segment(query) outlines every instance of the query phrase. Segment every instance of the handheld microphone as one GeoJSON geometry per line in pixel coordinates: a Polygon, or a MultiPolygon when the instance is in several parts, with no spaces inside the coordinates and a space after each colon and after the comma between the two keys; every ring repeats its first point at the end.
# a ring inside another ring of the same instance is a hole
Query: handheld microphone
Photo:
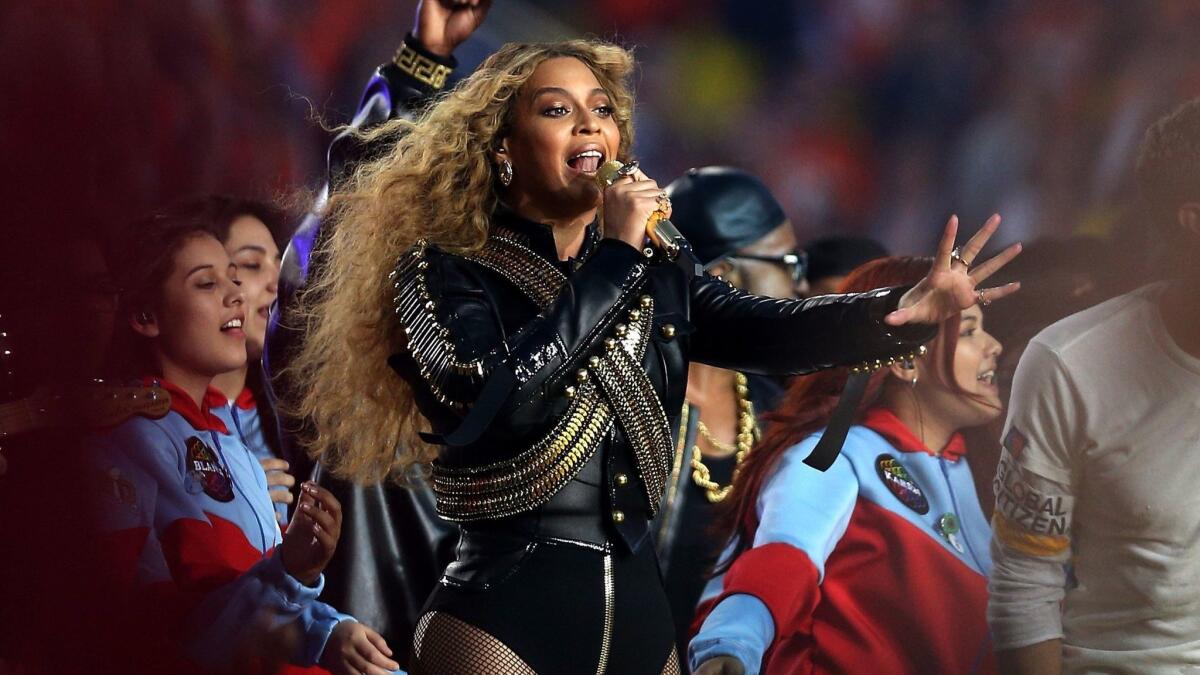
{"type": "MultiPolygon", "coordinates": [[[[676,260],[681,250],[690,247],[687,241],[674,225],[668,220],[663,212],[655,211],[649,218],[646,224],[646,234],[653,245],[663,251],[669,260],[676,260]]],[[[626,164],[616,160],[610,160],[597,169],[596,180],[601,190],[609,186],[620,177],[633,174],[638,169],[638,163],[634,161],[626,164]]]]}

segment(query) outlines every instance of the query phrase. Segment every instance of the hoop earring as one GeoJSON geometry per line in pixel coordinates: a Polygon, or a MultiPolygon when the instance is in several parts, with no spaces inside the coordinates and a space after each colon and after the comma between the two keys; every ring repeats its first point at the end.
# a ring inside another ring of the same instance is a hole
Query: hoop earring
{"type": "Polygon", "coordinates": [[[498,169],[498,178],[501,184],[505,187],[511,186],[514,176],[513,168],[510,160],[505,159],[500,162],[498,169]]]}

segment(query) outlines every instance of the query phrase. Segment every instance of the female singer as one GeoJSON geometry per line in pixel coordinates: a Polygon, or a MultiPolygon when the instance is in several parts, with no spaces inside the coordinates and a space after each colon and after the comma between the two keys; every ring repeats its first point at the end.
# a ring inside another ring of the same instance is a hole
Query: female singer
{"type": "MultiPolygon", "coordinates": [[[[440,514],[461,524],[458,555],[431,596],[416,632],[412,672],[660,673],[676,671],[672,623],[648,531],[669,471],[673,418],[682,405],[689,359],[750,373],[796,373],[910,353],[936,330],[935,323],[979,301],[975,286],[1017,253],[1016,247],[971,271],[950,261],[957,221],[948,224],[935,269],[915,286],[803,301],[765,299],[745,294],[646,244],[647,220],[670,214],[669,200],[654,180],[635,170],[600,189],[594,175],[604,161],[630,159],[632,139],[631,55],[620,47],[588,40],[504,46],[415,122],[392,121],[372,133],[395,142],[332,195],[328,215],[337,225],[319,253],[330,260],[305,297],[308,337],[291,370],[305,395],[296,410],[313,422],[312,450],[336,472],[368,481],[399,475],[414,464],[429,464],[440,514]]],[[[994,230],[995,218],[963,248],[961,259],[971,260],[994,230]]],[[[1016,286],[981,291],[991,300],[1015,291],[1016,286]]]]}

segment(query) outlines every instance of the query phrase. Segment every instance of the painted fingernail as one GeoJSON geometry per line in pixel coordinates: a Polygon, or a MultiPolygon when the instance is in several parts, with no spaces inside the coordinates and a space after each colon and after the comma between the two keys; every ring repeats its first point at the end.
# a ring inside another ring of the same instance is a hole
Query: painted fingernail
{"type": "Polygon", "coordinates": [[[320,532],[322,531],[322,527],[318,524],[314,524],[313,529],[314,532],[320,532]]]}

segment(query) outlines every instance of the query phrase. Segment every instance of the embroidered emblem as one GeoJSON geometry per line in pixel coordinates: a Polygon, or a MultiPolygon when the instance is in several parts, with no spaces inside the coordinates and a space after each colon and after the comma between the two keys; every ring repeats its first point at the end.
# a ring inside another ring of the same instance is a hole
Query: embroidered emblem
{"type": "Polygon", "coordinates": [[[906,506],[921,515],[928,513],[929,509],[929,503],[921,489],[902,464],[894,457],[885,453],[876,459],[876,469],[881,479],[890,492],[906,506]]]}
{"type": "Polygon", "coordinates": [[[189,476],[202,488],[204,493],[213,499],[220,502],[231,502],[234,497],[231,478],[228,472],[218,459],[213,451],[198,437],[193,436],[186,440],[187,456],[186,465],[189,476]]]}
{"type": "Polygon", "coordinates": [[[1003,445],[1009,452],[1014,459],[1018,458],[1027,445],[1027,438],[1014,426],[1009,431],[1004,440],[1003,445]]]}

